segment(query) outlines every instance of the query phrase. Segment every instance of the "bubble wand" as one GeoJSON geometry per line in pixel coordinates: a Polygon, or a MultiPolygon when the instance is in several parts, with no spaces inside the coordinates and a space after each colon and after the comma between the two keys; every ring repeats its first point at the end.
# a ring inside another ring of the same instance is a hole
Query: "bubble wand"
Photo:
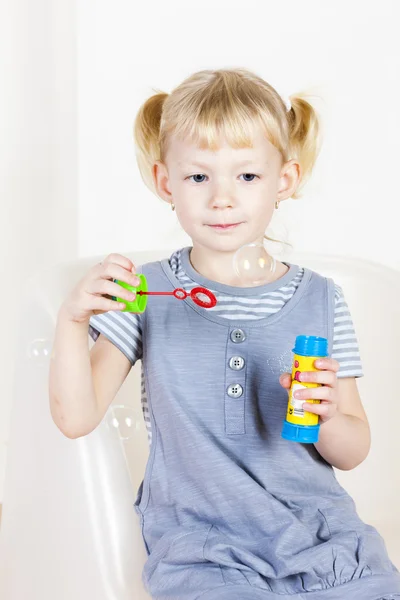
{"type": "Polygon", "coordinates": [[[129,312],[142,313],[146,310],[148,296],[153,295],[173,296],[180,301],[190,297],[195,304],[204,308],[212,308],[218,303],[215,296],[209,289],[202,287],[195,287],[190,292],[186,292],[183,288],[176,288],[175,290],[167,292],[156,292],[148,291],[147,281],[145,275],[141,274],[137,274],[141,283],[137,286],[133,286],[122,281],[115,279],[113,281],[122,287],[128,290],[136,293],[136,298],[131,302],[118,297],[112,297],[112,299],[125,304],[125,308],[120,312],[129,312]]]}

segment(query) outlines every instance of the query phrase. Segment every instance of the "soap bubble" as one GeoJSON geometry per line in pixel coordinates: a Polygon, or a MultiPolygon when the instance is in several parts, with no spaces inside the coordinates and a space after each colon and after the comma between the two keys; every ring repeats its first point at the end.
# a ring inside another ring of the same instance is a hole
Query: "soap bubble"
{"type": "Polygon", "coordinates": [[[121,440],[127,440],[133,437],[141,428],[143,424],[143,418],[141,414],[139,416],[138,411],[129,406],[123,405],[111,405],[107,412],[105,420],[106,426],[113,438],[121,440]]]}
{"type": "Polygon", "coordinates": [[[27,350],[28,356],[31,360],[34,360],[36,365],[47,365],[51,355],[52,345],[51,340],[43,338],[38,338],[33,341],[29,346],[27,350]]]}
{"type": "Polygon", "coordinates": [[[233,258],[233,264],[235,272],[240,279],[241,284],[262,285],[271,281],[276,269],[276,262],[275,258],[268,255],[263,243],[251,243],[243,246],[238,249],[233,258]]]}

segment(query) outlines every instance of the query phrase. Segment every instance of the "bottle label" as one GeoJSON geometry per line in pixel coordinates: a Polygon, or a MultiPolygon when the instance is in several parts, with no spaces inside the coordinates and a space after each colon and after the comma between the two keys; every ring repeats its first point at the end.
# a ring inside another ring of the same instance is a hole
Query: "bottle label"
{"type": "MultiPolygon", "coordinates": [[[[294,392],[299,389],[320,387],[321,384],[305,382],[299,382],[299,374],[304,371],[317,371],[319,370],[312,365],[318,357],[303,356],[295,354],[293,359],[292,376],[292,384],[289,393],[288,407],[287,411],[286,420],[291,423],[310,426],[314,425],[318,425],[319,420],[319,416],[304,409],[302,405],[307,399],[298,399],[293,397],[294,392]]],[[[320,403],[320,400],[316,400],[312,399],[312,403],[320,403]]]]}

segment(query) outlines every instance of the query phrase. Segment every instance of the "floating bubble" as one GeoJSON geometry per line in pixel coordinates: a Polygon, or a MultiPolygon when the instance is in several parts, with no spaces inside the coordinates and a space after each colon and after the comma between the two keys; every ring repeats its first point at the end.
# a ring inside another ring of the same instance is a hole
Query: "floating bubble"
{"type": "Polygon", "coordinates": [[[276,268],[276,262],[275,258],[270,256],[262,243],[251,243],[243,246],[238,249],[233,258],[233,264],[235,272],[244,285],[262,285],[272,281],[276,268]]]}
{"type": "Polygon", "coordinates": [[[34,340],[29,346],[27,350],[28,357],[36,362],[34,363],[38,365],[44,364],[43,365],[47,364],[51,356],[52,346],[51,340],[43,338],[39,338],[34,340]]]}
{"type": "Polygon", "coordinates": [[[124,405],[111,405],[107,412],[105,420],[106,426],[113,438],[121,440],[127,440],[133,437],[136,433],[140,431],[143,425],[143,417],[132,407],[124,405]]]}

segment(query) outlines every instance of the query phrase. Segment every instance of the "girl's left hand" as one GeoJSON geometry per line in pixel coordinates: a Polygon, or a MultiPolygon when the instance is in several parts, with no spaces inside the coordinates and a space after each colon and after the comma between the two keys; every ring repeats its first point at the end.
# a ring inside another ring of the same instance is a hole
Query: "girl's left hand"
{"type": "MultiPolygon", "coordinates": [[[[321,401],[319,405],[307,401],[302,404],[305,411],[314,413],[319,415],[321,422],[326,422],[335,416],[338,409],[338,394],[337,375],[340,365],[335,359],[329,358],[322,358],[314,361],[314,366],[320,370],[313,372],[302,372],[299,376],[299,381],[324,384],[322,386],[314,388],[309,388],[302,390],[297,390],[294,395],[295,398],[307,400],[310,399],[317,399],[321,401]]],[[[279,379],[280,384],[286,389],[290,390],[291,384],[291,373],[283,373],[279,379]]]]}

